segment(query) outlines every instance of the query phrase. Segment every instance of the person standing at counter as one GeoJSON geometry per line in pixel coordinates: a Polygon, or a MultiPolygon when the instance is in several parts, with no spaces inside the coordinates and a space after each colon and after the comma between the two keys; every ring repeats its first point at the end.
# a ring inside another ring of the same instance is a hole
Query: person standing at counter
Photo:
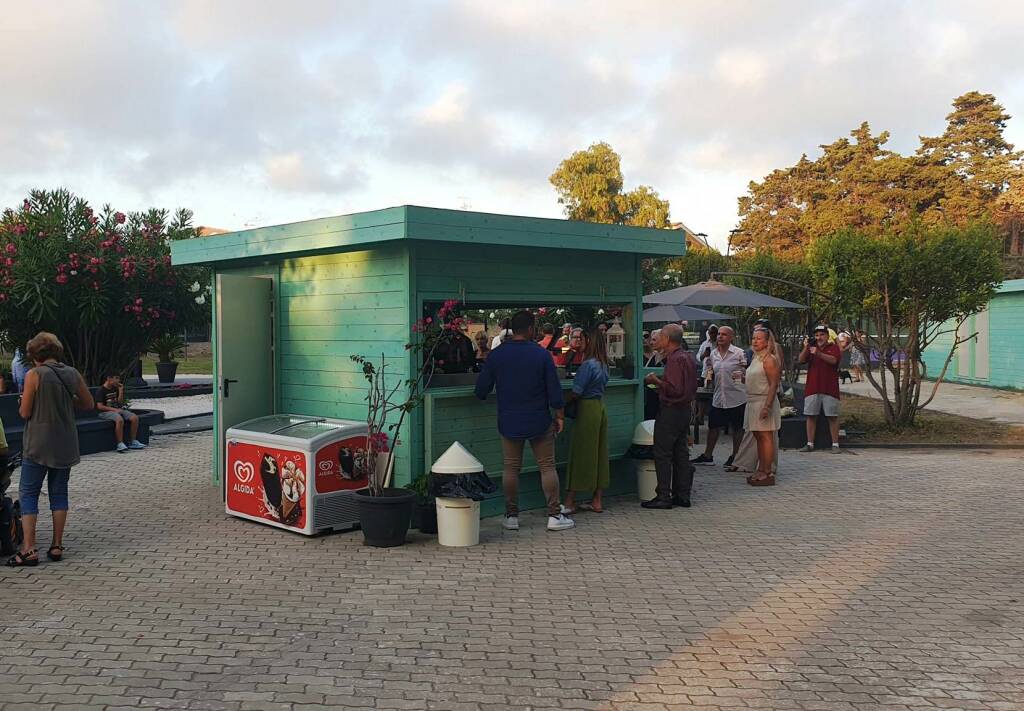
{"type": "Polygon", "coordinates": [[[608,451],[608,420],[603,398],[609,377],[609,366],[606,341],[604,334],[596,330],[583,335],[584,360],[575,375],[572,389],[566,402],[578,401],[578,408],[572,432],[567,472],[567,494],[561,512],[572,515],[576,509],[575,497],[577,492],[593,492],[590,504],[580,504],[579,509],[603,513],[602,494],[610,482],[608,451]]]}
{"type": "Polygon", "coordinates": [[[654,429],[654,457],[658,481],[655,498],[641,503],[645,509],[670,509],[674,506],[689,508],[694,469],[689,460],[688,437],[692,404],[696,396],[697,384],[697,365],[692,355],[683,346],[683,329],[677,324],[669,324],[661,329],[655,347],[663,352],[665,369],[662,377],[652,372],[645,377],[645,383],[657,385],[660,403],[654,429]]]}
{"type": "Polygon", "coordinates": [[[548,530],[556,531],[571,528],[576,524],[560,512],[559,492],[560,486],[555,460],[555,436],[564,430],[564,401],[556,369],[549,354],[534,341],[535,319],[529,311],[519,311],[510,320],[511,337],[504,341],[502,347],[492,350],[483,366],[475,387],[475,395],[484,401],[493,389],[497,391],[498,429],[502,440],[503,460],[503,485],[506,507],[504,527],[509,530],[518,530],[518,487],[524,444],[528,440],[539,468],[549,516],[547,526],[548,530]]]}

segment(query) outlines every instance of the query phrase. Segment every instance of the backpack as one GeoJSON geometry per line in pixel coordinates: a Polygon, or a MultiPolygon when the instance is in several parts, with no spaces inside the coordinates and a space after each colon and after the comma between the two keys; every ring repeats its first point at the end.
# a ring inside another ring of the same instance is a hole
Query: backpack
{"type": "Polygon", "coordinates": [[[19,453],[10,457],[0,454],[0,555],[10,555],[15,553],[19,548],[23,540],[23,533],[20,508],[20,504],[5,494],[13,472],[20,464],[21,458],[19,453]]]}

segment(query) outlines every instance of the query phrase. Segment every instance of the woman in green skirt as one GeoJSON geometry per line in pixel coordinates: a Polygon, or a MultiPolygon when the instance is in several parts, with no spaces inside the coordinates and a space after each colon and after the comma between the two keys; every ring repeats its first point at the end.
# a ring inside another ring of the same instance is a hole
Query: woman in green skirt
{"type": "Polygon", "coordinates": [[[574,378],[572,391],[567,397],[567,403],[578,401],[578,411],[572,429],[567,476],[567,492],[562,509],[563,513],[572,513],[576,511],[575,495],[579,492],[593,493],[590,504],[581,504],[578,509],[599,512],[603,512],[602,493],[609,483],[608,434],[608,422],[603,397],[609,377],[609,369],[605,334],[596,329],[583,333],[583,349],[584,359],[574,378]]]}

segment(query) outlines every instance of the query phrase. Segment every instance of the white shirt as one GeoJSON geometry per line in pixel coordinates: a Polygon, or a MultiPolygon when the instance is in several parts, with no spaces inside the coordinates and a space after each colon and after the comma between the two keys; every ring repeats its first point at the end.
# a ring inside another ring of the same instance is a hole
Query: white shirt
{"type": "Polygon", "coordinates": [[[745,384],[740,380],[733,380],[733,372],[745,372],[747,363],[745,354],[743,350],[734,345],[730,345],[724,356],[719,347],[713,348],[702,375],[706,377],[709,367],[714,371],[714,392],[712,400],[712,406],[721,409],[735,408],[746,403],[747,399],[745,384]]]}
{"type": "Polygon", "coordinates": [[[493,350],[499,347],[504,342],[505,338],[511,337],[513,335],[511,330],[506,329],[500,333],[492,339],[490,348],[493,350]]]}
{"type": "Polygon", "coordinates": [[[715,343],[709,339],[705,339],[699,346],[696,357],[699,364],[703,364],[704,360],[704,355],[711,349],[715,347],[715,343]]]}

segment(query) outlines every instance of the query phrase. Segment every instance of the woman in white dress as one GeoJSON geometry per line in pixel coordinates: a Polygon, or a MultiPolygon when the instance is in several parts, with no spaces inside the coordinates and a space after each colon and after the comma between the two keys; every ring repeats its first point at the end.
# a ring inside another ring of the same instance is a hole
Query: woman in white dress
{"type": "Polygon", "coordinates": [[[776,355],[774,339],[769,331],[755,328],[751,341],[754,357],[746,372],[746,384],[747,398],[744,429],[752,433],[756,441],[758,460],[757,471],[746,479],[751,486],[775,486],[773,467],[776,454],[776,435],[781,426],[780,406],[777,396],[782,367],[776,355]]]}

